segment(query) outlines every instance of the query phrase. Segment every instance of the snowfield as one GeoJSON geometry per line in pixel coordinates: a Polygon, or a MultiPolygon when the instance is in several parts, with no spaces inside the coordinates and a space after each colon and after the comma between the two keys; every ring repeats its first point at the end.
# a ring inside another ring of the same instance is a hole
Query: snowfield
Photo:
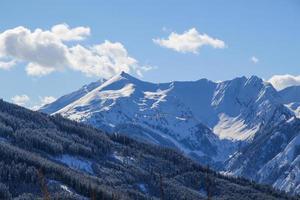
{"type": "Polygon", "coordinates": [[[62,155],[54,158],[54,159],[60,162],[65,164],[69,167],[73,169],[81,171],[92,174],[94,173],[92,169],[92,162],[82,158],[76,157],[68,154],[64,154],[62,155]]]}

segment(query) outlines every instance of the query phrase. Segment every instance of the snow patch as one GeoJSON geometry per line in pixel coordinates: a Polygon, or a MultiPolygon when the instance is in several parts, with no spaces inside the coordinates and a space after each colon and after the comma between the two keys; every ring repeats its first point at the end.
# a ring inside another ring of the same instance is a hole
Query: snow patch
{"type": "Polygon", "coordinates": [[[188,119],[181,117],[177,117],[175,118],[182,121],[186,121],[188,119]]]}
{"type": "Polygon", "coordinates": [[[60,185],[61,188],[71,194],[73,194],[73,192],[65,185],[60,185]]]}
{"type": "Polygon", "coordinates": [[[92,174],[94,173],[92,169],[92,162],[85,159],[74,156],[68,154],[64,154],[62,155],[54,158],[54,159],[60,162],[65,164],[69,167],[73,169],[85,172],[92,174]]]}
{"type": "Polygon", "coordinates": [[[59,181],[54,180],[50,179],[48,179],[48,184],[47,182],[48,187],[54,186],[58,186],[60,188],[64,191],[68,193],[73,197],[78,197],[75,199],[87,200],[90,198],[87,198],[77,193],[71,188],[64,184],[59,181]]]}
{"type": "Polygon", "coordinates": [[[236,141],[240,141],[251,140],[259,129],[259,125],[256,126],[251,129],[249,129],[242,119],[241,121],[238,117],[230,117],[224,114],[220,114],[219,117],[220,120],[217,125],[213,128],[213,132],[218,135],[220,139],[227,139],[236,141]]]}
{"type": "Polygon", "coordinates": [[[285,106],[286,107],[291,111],[294,113],[297,118],[300,118],[300,102],[292,102],[294,103],[284,104],[285,106]]]}
{"type": "Polygon", "coordinates": [[[120,155],[118,152],[114,152],[112,155],[112,157],[122,163],[131,164],[133,164],[131,163],[135,161],[135,159],[133,157],[125,156],[120,155]]]}
{"type": "Polygon", "coordinates": [[[10,141],[6,138],[2,137],[0,137],[0,141],[4,142],[8,142],[10,141]]]}
{"type": "Polygon", "coordinates": [[[152,104],[151,109],[157,108],[158,106],[161,102],[165,102],[166,100],[165,98],[167,97],[167,93],[172,89],[171,88],[164,90],[160,90],[160,89],[155,92],[152,92],[148,91],[144,92],[145,98],[146,99],[154,100],[156,101],[152,104]]]}
{"type": "Polygon", "coordinates": [[[138,185],[138,186],[141,192],[145,193],[149,192],[148,191],[145,184],[141,183],[139,184],[138,185]]]}

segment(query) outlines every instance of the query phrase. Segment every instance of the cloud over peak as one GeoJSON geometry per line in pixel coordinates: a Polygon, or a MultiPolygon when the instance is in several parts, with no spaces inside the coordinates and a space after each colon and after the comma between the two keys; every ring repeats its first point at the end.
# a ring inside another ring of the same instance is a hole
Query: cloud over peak
{"type": "Polygon", "coordinates": [[[198,53],[201,47],[206,46],[210,46],[214,48],[225,48],[225,42],[219,39],[215,38],[212,37],[204,33],[202,34],[197,31],[196,28],[192,28],[179,35],[177,32],[173,32],[169,35],[167,39],[160,38],[154,39],[153,38],[153,42],[163,47],[171,49],[178,52],[185,53],[189,52],[192,53],[198,53]]]}
{"type": "Polygon", "coordinates": [[[295,86],[300,85],[300,76],[295,76],[288,74],[284,75],[275,75],[271,77],[268,81],[269,82],[278,90],[282,90],[283,89],[291,86],[295,86]]]}
{"type": "Polygon", "coordinates": [[[66,24],[59,24],[54,26],[49,30],[45,30],[39,29],[31,30],[22,26],[7,30],[1,33],[0,34],[0,69],[10,69],[18,63],[25,63],[25,70],[29,76],[43,76],[51,73],[57,71],[68,69],[79,71],[89,76],[96,76],[106,78],[108,78],[122,71],[140,74],[143,69],[144,68],[139,65],[137,60],[129,56],[127,51],[121,43],[108,41],[108,40],[101,44],[92,45],[87,47],[78,43],[72,46],[67,41],[81,41],[90,35],[90,27],[79,27],[71,28],[66,24]]]}

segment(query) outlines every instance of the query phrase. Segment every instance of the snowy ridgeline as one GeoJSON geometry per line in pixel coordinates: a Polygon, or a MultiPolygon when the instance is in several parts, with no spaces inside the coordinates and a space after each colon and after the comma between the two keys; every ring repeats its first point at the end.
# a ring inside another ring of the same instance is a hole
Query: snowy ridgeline
{"type": "MultiPolygon", "coordinates": [[[[292,90],[278,91],[274,89],[272,85],[255,76],[249,78],[241,77],[226,81],[215,82],[204,79],[193,81],[162,83],[158,84],[141,81],[125,73],[121,73],[106,81],[99,81],[86,86],[70,94],[64,96],[40,110],[49,114],[60,114],[70,119],[86,123],[109,132],[118,132],[148,142],[176,148],[199,162],[228,169],[228,174],[235,170],[223,165],[234,155],[237,157],[239,149],[252,143],[256,135],[267,122],[270,127],[275,127],[279,124],[287,122],[294,116],[299,116],[300,110],[300,93],[294,90],[300,91],[300,87],[292,90]]],[[[115,159],[124,162],[124,158],[119,155],[113,155],[115,159]]],[[[284,180],[274,186],[281,188],[286,184],[284,180]]],[[[240,161],[238,168],[242,169],[247,163],[240,161]]],[[[272,157],[267,161],[260,161],[265,165],[274,158],[272,157]]],[[[299,184],[289,179],[289,184],[299,184]]],[[[294,170],[296,177],[300,176],[298,171],[294,170]]]]}
{"type": "MultiPolygon", "coordinates": [[[[84,122],[111,132],[118,131],[120,126],[127,124],[145,129],[135,136],[149,142],[175,147],[189,155],[194,155],[200,159],[210,159],[216,162],[224,161],[234,152],[236,145],[224,140],[239,141],[251,140],[258,129],[261,119],[268,120],[277,105],[276,99],[269,98],[277,91],[257,77],[248,78],[243,77],[228,81],[217,83],[204,79],[192,82],[176,82],[156,84],[141,81],[124,72],[104,82],[92,83],[87,91],[85,86],[79,90],[61,98],[57,101],[40,110],[52,114],[58,113],[73,120],[84,122]],[[255,110],[248,111],[244,109],[250,106],[255,110]],[[261,107],[270,109],[263,112],[261,107]],[[253,101],[254,97],[258,101],[253,101]]],[[[134,131],[129,128],[125,134],[131,135],[134,131]]]]}
{"type": "Polygon", "coordinates": [[[77,170],[85,172],[90,174],[94,174],[92,167],[92,162],[86,159],[75,156],[73,156],[68,154],[64,154],[53,158],[55,160],[65,164],[69,167],[75,170],[77,170]]]}

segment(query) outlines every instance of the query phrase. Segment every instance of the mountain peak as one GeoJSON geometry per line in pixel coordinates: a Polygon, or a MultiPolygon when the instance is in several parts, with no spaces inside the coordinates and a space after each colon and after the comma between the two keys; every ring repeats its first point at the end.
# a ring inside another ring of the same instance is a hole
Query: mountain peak
{"type": "Polygon", "coordinates": [[[122,84],[126,84],[130,83],[139,86],[145,86],[145,87],[152,84],[145,81],[139,79],[128,73],[124,71],[123,71],[119,73],[107,80],[103,85],[105,87],[114,83],[122,84]]]}
{"type": "Polygon", "coordinates": [[[130,75],[125,72],[125,71],[121,71],[120,76],[125,76],[130,75]]]}
{"type": "Polygon", "coordinates": [[[122,77],[128,79],[137,79],[131,75],[130,74],[125,72],[126,71],[122,71],[117,75],[120,77],[122,77]]]}
{"type": "Polygon", "coordinates": [[[252,75],[252,76],[246,79],[245,82],[245,87],[247,84],[247,86],[259,88],[262,87],[263,83],[264,83],[263,79],[259,78],[258,76],[252,75]]]}
{"type": "Polygon", "coordinates": [[[112,82],[113,82],[126,79],[128,81],[133,83],[136,82],[140,82],[142,81],[138,79],[128,73],[124,71],[121,71],[121,72],[112,77],[107,81],[112,82]]]}
{"type": "Polygon", "coordinates": [[[264,82],[262,81],[264,80],[259,77],[255,75],[253,75],[249,78],[248,79],[249,81],[254,82],[264,82]]]}

